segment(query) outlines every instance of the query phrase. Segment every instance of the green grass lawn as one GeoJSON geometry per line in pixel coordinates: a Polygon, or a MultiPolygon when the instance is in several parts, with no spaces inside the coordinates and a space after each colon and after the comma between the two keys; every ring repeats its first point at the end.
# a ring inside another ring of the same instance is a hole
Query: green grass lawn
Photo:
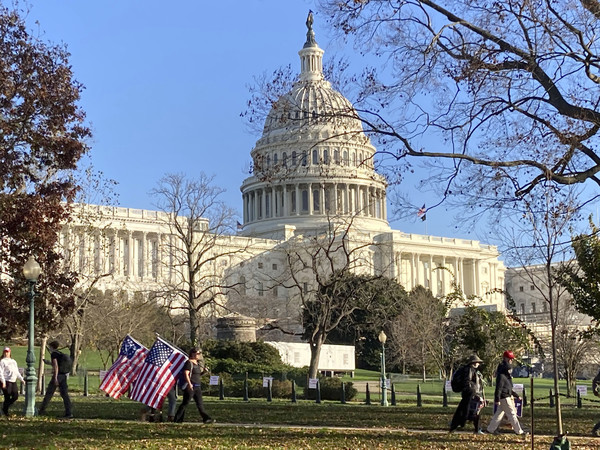
{"type": "MultiPolygon", "coordinates": [[[[191,404],[184,424],[138,422],[140,404],[126,399],[115,400],[97,395],[87,397],[73,394],[75,420],[59,419],[64,410],[58,393],[48,407],[48,417],[23,418],[20,413],[24,405],[22,396],[12,410],[16,414],[8,420],[0,418],[1,448],[294,448],[385,448],[452,449],[468,448],[485,449],[518,449],[529,448],[523,440],[506,430],[502,436],[474,436],[468,423],[466,432],[449,434],[445,431],[455,407],[403,405],[385,408],[376,405],[368,406],[356,403],[344,405],[336,402],[317,403],[302,400],[295,404],[284,400],[268,402],[262,398],[244,402],[239,399],[220,400],[206,399],[205,408],[217,421],[217,425],[203,426],[197,413],[191,404]],[[346,427],[332,429],[327,427],[346,427]]],[[[589,437],[590,428],[600,417],[600,408],[588,405],[582,409],[566,406],[563,413],[564,425],[577,449],[600,449],[600,438],[589,437]]],[[[547,407],[535,407],[535,431],[547,436],[536,436],[535,449],[548,449],[555,429],[554,410],[547,407]]],[[[525,427],[530,428],[531,410],[527,407],[522,422],[525,427]]],[[[487,425],[492,411],[489,407],[484,410],[483,423],[487,425]]]]}

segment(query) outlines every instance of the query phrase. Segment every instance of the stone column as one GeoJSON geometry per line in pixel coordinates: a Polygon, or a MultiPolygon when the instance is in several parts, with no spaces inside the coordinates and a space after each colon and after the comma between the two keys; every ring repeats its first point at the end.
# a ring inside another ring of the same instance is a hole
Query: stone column
{"type": "Polygon", "coordinates": [[[313,215],[314,211],[313,206],[314,206],[313,199],[312,187],[312,183],[308,183],[308,213],[309,215],[313,215]]]}
{"type": "Polygon", "coordinates": [[[297,182],[295,185],[295,192],[296,202],[295,215],[298,216],[301,208],[301,204],[300,193],[299,185],[297,182]]]}

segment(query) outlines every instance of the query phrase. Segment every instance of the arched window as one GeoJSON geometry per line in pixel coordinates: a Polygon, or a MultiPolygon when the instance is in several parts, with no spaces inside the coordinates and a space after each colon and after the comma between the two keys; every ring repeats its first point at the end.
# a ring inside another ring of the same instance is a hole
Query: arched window
{"type": "Polygon", "coordinates": [[[291,157],[292,162],[291,160],[292,167],[295,167],[297,164],[297,155],[296,151],[293,151],[291,157]]]}
{"type": "Polygon", "coordinates": [[[320,195],[319,190],[313,190],[312,195],[313,193],[313,211],[320,211],[320,195]]]}
{"type": "Polygon", "coordinates": [[[328,149],[324,149],[323,152],[323,156],[324,164],[329,164],[330,162],[329,157],[329,153],[328,149]]]}
{"type": "Polygon", "coordinates": [[[308,192],[307,190],[303,190],[302,193],[302,211],[308,211],[308,192]]]}
{"type": "Polygon", "coordinates": [[[283,152],[282,159],[282,163],[283,167],[287,167],[287,153],[285,152],[283,152]]]}
{"type": "Polygon", "coordinates": [[[266,160],[266,167],[269,168],[271,163],[271,159],[270,155],[267,155],[266,160]]]}
{"type": "Polygon", "coordinates": [[[304,151],[302,153],[302,160],[301,162],[302,166],[306,166],[307,164],[307,153],[308,152],[304,151]]]}
{"type": "Polygon", "coordinates": [[[313,165],[317,165],[319,163],[319,159],[318,150],[314,149],[312,152],[312,163],[313,165]]]}
{"type": "Polygon", "coordinates": [[[357,163],[356,154],[355,152],[352,152],[352,165],[355,167],[357,167],[357,163]]]}
{"type": "Polygon", "coordinates": [[[276,153],[274,153],[273,158],[273,165],[276,166],[277,166],[278,160],[278,154],[276,153]]]}
{"type": "Polygon", "coordinates": [[[348,151],[346,150],[344,150],[343,155],[343,164],[347,166],[349,163],[348,151]]]}
{"type": "Polygon", "coordinates": [[[335,149],[334,152],[334,163],[338,165],[339,165],[341,161],[340,160],[340,153],[339,149],[335,149]]]}

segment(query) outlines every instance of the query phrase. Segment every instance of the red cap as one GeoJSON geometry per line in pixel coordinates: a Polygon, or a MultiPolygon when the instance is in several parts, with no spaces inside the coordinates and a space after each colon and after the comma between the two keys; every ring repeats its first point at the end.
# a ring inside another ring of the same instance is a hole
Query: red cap
{"type": "Polygon", "coordinates": [[[503,357],[510,359],[514,359],[515,357],[513,352],[509,350],[508,350],[503,353],[503,357]]]}

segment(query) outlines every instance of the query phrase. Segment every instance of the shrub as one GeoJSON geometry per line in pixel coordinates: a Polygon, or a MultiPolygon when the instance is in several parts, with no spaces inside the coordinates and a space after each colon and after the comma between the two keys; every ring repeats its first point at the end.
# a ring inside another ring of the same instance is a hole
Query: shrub
{"type": "MultiPolygon", "coordinates": [[[[321,395],[321,400],[330,400],[339,401],[341,397],[342,379],[335,377],[320,377],[319,380],[321,395]]],[[[358,392],[351,382],[345,382],[345,398],[348,402],[355,398],[358,392]]],[[[316,399],[317,389],[309,389],[305,386],[304,391],[304,395],[306,399],[316,399]]]]}
{"type": "MultiPolygon", "coordinates": [[[[272,398],[291,398],[291,393],[292,389],[291,385],[291,381],[282,381],[274,379],[271,386],[272,394],[272,398]]],[[[223,377],[225,396],[228,397],[244,397],[244,380],[228,381],[223,377]]],[[[249,398],[267,398],[267,388],[263,387],[263,379],[251,378],[248,381],[248,394],[249,398]]],[[[207,395],[218,395],[218,390],[214,386],[210,393],[207,392],[207,395]]],[[[202,391],[205,391],[204,386],[202,391]]]]}
{"type": "Polygon", "coordinates": [[[243,342],[227,340],[206,340],[203,345],[203,350],[210,358],[222,360],[227,359],[231,359],[241,363],[250,363],[271,366],[281,365],[282,361],[278,350],[272,346],[263,342],[243,342]]]}

